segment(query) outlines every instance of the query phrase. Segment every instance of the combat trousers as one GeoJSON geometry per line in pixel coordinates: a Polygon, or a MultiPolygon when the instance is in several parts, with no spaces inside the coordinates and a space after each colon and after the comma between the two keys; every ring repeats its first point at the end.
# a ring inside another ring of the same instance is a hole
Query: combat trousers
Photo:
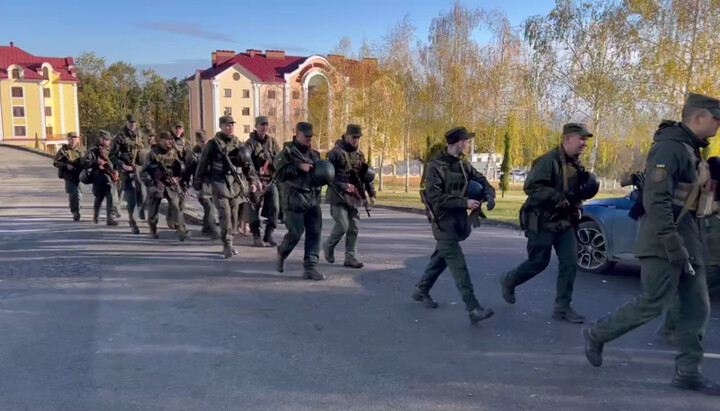
{"type": "Polygon", "coordinates": [[[271,236],[277,225],[279,210],[279,195],[277,187],[274,183],[267,190],[263,196],[262,207],[258,207],[250,210],[250,228],[254,237],[260,237],[261,216],[266,218],[264,238],[267,238],[271,236]]]}
{"type": "Polygon", "coordinates": [[[359,229],[359,211],[355,206],[331,204],[331,215],[335,224],[327,240],[327,244],[329,248],[334,249],[345,234],[345,261],[356,259],[357,253],[357,241],[359,229]]]}
{"type": "Polygon", "coordinates": [[[470,311],[481,307],[474,294],[474,290],[468,270],[466,261],[461,246],[457,241],[451,240],[438,240],[436,247],[430,259],[430,261],[421,280],[415,286],[424,293],[428,293],[435,283],[442,272],[447,268],[449,268],[461,297],[468,311],[470,311]]]}
{"type": "Polygon", "coordinates": [[[215,224],[215,208],[211,196],[200,192],[198,195],[198,201],[201,205],[203,209],[203,232],[210,234],[216,234],[218,230],[215,224]]]}
{"type": "Polygon", "coordinates": [[[123,173],[121,175],[123,181],[123,185],[122,189],[127,206],[129,225],[132,227],[138,226],[135,218],[135,210],[138,205],[138,201],[142,196],[140,185],[134,174],[123,173]]]}
{"type": "MultiPolygon", "coordinates": [[[[680,312],[680,305],[679,296],[676,296],[672,307],[666,312],[662,330],[668,333],[673,333],[676,331],[677,323],[680,312]]],[[[712,296],[720,291],[720,266],[713,266],[715,265],[706,267],[706,277],[709,295],[712,296]]]]}
{"type": "Polygon", "coordinates": [[[304,212],[285,211],[285,224],[288,231],[278,247],[278,252],[282,258],[287,258],[298,243],[305,232],[305,245],[303,263],[304,268],[308,269],[316,267],[319,259],[320,240],[322,228],[322,214],[320,205],[317,205],[304,212]]]}
{"type": "Polygon", "coordinates": [[[609,342],[646,323],[660,316],[664,310],[671,309],[677,295],[678,301],[678,314],[676,328],[676,340],[679,346],[680,352],[676,357],[676,370],[683,374],[695,375],[699,373],[703,357],[702,338],[709,316],[710,306],[707,287],[705,266],[693,266],[697,275],[684,273],[682,268],[671,264],[665,259],[653,257],[640,258],[643,293],[633,301],[622,306],[613,314],[599,320],[590,330],[592,337],[603,343],[609,342]]]}
{"type": "Polygon", "coordinates": [[[82,190],[81,186],[79,182],[73,181],[66,179],[65,182],[65,191],[68,195],[69,199],[69,206],[70,210],[73,215],[80,215],[80,202],[82,198],[82,190]]]}
{"type": "Polygon", "coordinates": [[[94,216],[99,216],[99,211],[103,201],[106,203],[107,221],[115,221],[115,188],[113,183],[93,183],[92,190],[94,197],[94,216]]]}
{"type": "Polygon", "coordinates": [[[559,269],[556,286],[555,308],[566,308],[570,306],[576,272],[577,239],[573,227],[557,233],[541,229],[538,233],[527,231],[526,235],[528,239],[527,247],[528,259],[522,263],[516,268],[508,273],[504,280],[508,286],[516,287],[528,281],[544,270],[550,262],[552,250],[554,246],[559,263],[559,269]]]}
{"type": "Polygon", "coordinates": [[[178,233],[183,233],[185,230],[184,216],[180,208],[180,200],[181,196],[177,193],[168,189],[164,189],[161,197],[152,190],[148,190],[147,207],[148,211],[147,220],[149,225],[153,231],[156,231],[159,218],[159,208],[163,198],[167,200],[169,221],[173,223],[178,233]]]}
{"type": "Polygon", "coordinates": [[[221,241],[225,245],[232,245],[234,237],[234,232],[238,222],[238,209],[239,204],[237,198],[230,198],[212,195],[212,198],[219,215],[219,221],[221,241]]]}

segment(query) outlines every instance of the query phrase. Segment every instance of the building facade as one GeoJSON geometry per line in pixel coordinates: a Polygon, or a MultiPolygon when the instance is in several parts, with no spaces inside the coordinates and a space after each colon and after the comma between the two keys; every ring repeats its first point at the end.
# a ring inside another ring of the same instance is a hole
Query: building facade
{"type": "Polygon", "coordinates": [[[79,130],[77,87],[79,82],[72,57],[41,57],[30,54],[16,46],[11,42],[9,46],[0,46],[0,142],[33,147],[37,145],[46,151],[55,152],[58,145],[64,143],[66,133],[79,130]]]}

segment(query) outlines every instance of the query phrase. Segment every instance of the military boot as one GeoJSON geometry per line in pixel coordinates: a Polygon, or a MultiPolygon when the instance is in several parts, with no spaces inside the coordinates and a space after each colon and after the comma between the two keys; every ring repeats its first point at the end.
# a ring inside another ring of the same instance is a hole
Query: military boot
{"type": "Polygon", "coordinates": [[[697,391],[703,394],[715,396],[720,396],[720,386],[701,374],[685,374],[679,373],[677,369],[671,383],[674,387],[686,390],[690,390],[697,391]]]}
{"type": "Polygon", "coordinates": [[[602,355],[604,344],[591,336],[589,328],[584,328],[582,331],[585,344],[585,355],[588,361],[592,365],[595,367],[599,367],[602,365],[603,359],[602,355]]]}
{"type": "Polygon", "coordinates": [[[500,280],[502,296],[505,301],[510,304],[515,304],[516,300],[515,293],[515,287],[507,284],[507,278],[509,273],[506,273],[500,276],[500,280]]]}
{"type": "Polygon", "coordinates": [[[468,313],[471,324],[474,325],[484,320],[493,316],[495,312],[491,309],[487,308],[477,308],[472,310],[468,313]]]}
{"type": "Polygon", "coordinates": [[[319,272],[315,267],[311,267],[309,268],[305,268],[303,274],[303,278],[306,279],[317,281],[323,280],[325,279],[324,275],[319,272]]]}
{"type": "Polygon", "coordinates": [[[324,241],[322,247],[323,245],[323,250],[324,258],[325,258],[327,262],[332,264],[335,263],[334,248],[332,248],[328,245],[327,241],[324,241]]]}
{"type": "Polygon", "coordinates": [[[412,295],[412,299],[419,302],[422,302],[425,307],[434,309],[438,307],[438,303],[432,299],[428,292],[424,292],[417,287],[415,289],[412,295]]]}
{"type": "Polygon", "coordinates": [[[177,230],[179,241],[183,242],[189,238],[190,237],[190,233],[186,228],[182,227],[177,230]]]}
{"type": "Polygon", "coordinates": [[[358,269],[364,267],[364,264],[358,260],[354,257],[350,258],[346,258],[346,259],[343,265],[346,267],[358,269]]]}
{"type": "Polygon", "coordinates": [[[157,230],[157,226],[152,224],[150,225],[149,226],[149,233],[151,237],[152,238],[156,239],[160,237],[159,236],[157,230]]]}
{"type": "Polygon", "coordinates": [[[236,253],[232,246],[229,244],[224,244],[223,247],[223,258],[228,259],[232,257],[234,255],[236,255],[236,253]]]}
{"type": "Polygon", "coordinates": [[[81,217],[82,216],[78,213],[74,213],[73,216],[73,221],[77,222],[80,221],[81,217]]]}
{"type": "Polygon", "coordinates": [[[286,258],[282,257],[282,256],[278,251],[277,255],[276,270],[281,273],[283,273],[285,269],[286,262],[286,258]]]}
{"type": "Polygon", "coordinates": [[[94,209],[93,214],[93,222],[96,224],[100,223],[99,222],[99,209],[94,209]]]}
{"type": "Polygon", "coordinates": [[[264,234],[263,241],[266,245],[272,247],[276,247],[278,243],[274,240],[272,235],[273,231],[273,230],[266,229],[264,234]]]}
{"type": "Polygon", "coordinates": [[[118,221],[113,218],[108,218],[106,225],[111,226],[117,226],[119,225],[118,221]]]}
{"type": "Polygon", "coordinates": [[[556,307],[553,312],[553,318],[557,320],[564,320],[573,323],[579,324],[585,322],[585,317],[576,313],[571,306],[560,308],[556,307]]]}

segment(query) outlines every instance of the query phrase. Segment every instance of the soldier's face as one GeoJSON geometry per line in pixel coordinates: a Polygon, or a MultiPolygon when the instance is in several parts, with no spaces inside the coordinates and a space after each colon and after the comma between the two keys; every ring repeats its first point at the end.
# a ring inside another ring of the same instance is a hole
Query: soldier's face
{"type": "Polygon", "coordinates": [[[73,148],[78,144],[78,140],[80,140],[76,137],[70,137],[72,138],[68,138],[68,145],[72,148],[73,148]]]}
{"type": "Polygon", "coordinates": [[[134,131],[137,129],[137,123],[135,122],[128,122],[127,125],[129,130],[134,131]]]}
{"type": "Polygon", "coordinates": [[[459,151],[458,154],[459,155],[465,154],[467,150],[471,143],[471,139],[463,139],[465,140],[461,140],[457,143],[459,151]]]}
{"type": "Polygon", "coordinates": [[[564,140],[563,147],[566,153],[571,156],[578,156],[582,154],[586,146],[589,138],[576,133],[572,133],[565,136],[564,140]]]}
{"type": "Polygon", "coordinates": [[[297,131],[296,134],[296,138],[299,144],[309,147],[311,146],[312,136],[305,136],[305,134],[301,131],[297,131]]]}
{"type": "Polygon", "coordinates": [[[716,135],[720,126],[720,119],[716,118],[708,111],[701,115],[696,116],[696,121],[698,125],[698,131],[695,133],[701,138],[706,139],[712,137],[716,135]]]}
{"type": "Polygon", "coordinates": [[[178,136],[182,136],[182,135],[184,131],[183,127],[176,127],[176,135],[178,136]]]}
{"type": "Polygon", "coordinates": [[[156,136],[149,136],[149,138],[148,140],[150,145],[157,145],[156,136]]]}
{"type": "Polygon", "coordinates": [[[269,128],[269,124],[267,123],[262,123],[258,125],[257,125],[256,129],[259,136],[263,136],[267,135],[269,128]]]}
{"type": "Polygon", "coordinates": [[[109,147],[111,142],[109,139],[102,139],[101,137],[100,141],[102,146],[107,147],[109,147]]]}
{"type": "Polygon", "coordinates": [[[234,123],[230,123],[228,124],[224,124],[220,126],[221,129],[224,134],[229,135],[234,135],[234,123]]]}
{"type": "Polygon", "coordinates": [[[352,147],[357,148],[359,147],[360,137],[361,136],[357,136],[345,135],[344,138],[345,141],[352,146],[352,147]]]}
{"type": "Polygon", "coordinates": [[[171,144],[171,140],[163,138],[163,139],[160,140],[160,144],[164,149],[168,149],[172,146],[171,144]]]}

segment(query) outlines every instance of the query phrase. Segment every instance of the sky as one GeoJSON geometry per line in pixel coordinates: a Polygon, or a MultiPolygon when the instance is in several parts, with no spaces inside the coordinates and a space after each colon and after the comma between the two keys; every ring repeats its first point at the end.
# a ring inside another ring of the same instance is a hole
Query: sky
{"type": "MultiPolygon", "coordinates": [[[[28,2],[0,0],[0,44],[8,45],[10,41],[31,54],[54,57],[77,56],[85,52],[93,52],[111,62],[126,61],[140,68],[152,68],[165,77],[187,77],[196,70],[210,67],[210,52],[220,49],[240,52],[250,48],[284,50],[290,55],[328,54],[345,35],[350,38],[355,49],[365,40],[378,42],[393,26],[407,15],[415,29],[417,39],[426,39],[432,19],[452,9],[455,0],[349,0],[257,1],[237,0],[193,1],[184,6],[180,1],[158,0],[126,0],[104,4],[95,0],[32,1],[28,2]]],[[[504,11],[513,25],[520,25],[528,16],[549,13],[555,0],[466,0],[461,3],[467,7],[504,11]]]]}

